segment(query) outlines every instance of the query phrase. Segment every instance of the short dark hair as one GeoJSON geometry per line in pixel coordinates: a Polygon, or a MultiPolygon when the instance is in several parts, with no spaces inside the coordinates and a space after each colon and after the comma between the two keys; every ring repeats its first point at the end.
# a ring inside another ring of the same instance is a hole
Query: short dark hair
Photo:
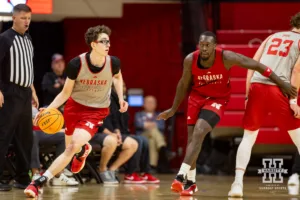
{"type": "Polygon", "coordinates": [[[200,36],[199,39],[200,41],[200,37],[203,36],[210,36],[214,38],[214,42],[217,43],[217,39],[215,34],[214,33],[209,31],[207,31],[203,32],[200,36]]]}
{"type": "Polygon", "coordinates": [[[17,4],[15,7],[14,5],[13,12],[14,13],[23,11],[27,13],[30,12],[32,12],[31,8],[27,5],[25,4],[17,4]]]}
{"type": "Polygon", "coordinates": [[[299,29],[300,27],[300,12],[299,12],[291,18],[290,23],[291,26],[296,28],[299,29]]]}
{"type": "Polygon", "coordinates": [[[91,50],[91,44],[92,42],[97,40],[99,35],[99,34],[104,33],[108,35],[109,37],[111,33],[111,29],[108,27],[104,25],[97,25],[99,26],[91,27],[86,31],[85,35],[85,39],[86,43],[90,48],[91,50]]]}

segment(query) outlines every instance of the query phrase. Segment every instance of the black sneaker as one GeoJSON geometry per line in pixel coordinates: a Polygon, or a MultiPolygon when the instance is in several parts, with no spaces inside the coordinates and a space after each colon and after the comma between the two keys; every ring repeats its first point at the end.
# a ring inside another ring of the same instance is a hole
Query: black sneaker
{"type": "Polygon", "coordinates": [[[14,181],[12,186],[15,188],[20,189],[26,189],[27,187],[30,183],[25,184],[17,182],[18,181],[14,181]]]}
{"type": "Polygon", "coordinates": [[[184,182],[184,178],[182,174],[178,175],[177,175],[175,179],[178,181],[183,183],[184,182]]]}
{"type": "Polygon", "coordinates": [[[12,190],[12,186],[8,184],[5,184],[0,182],[0,191],[8,191],[12,190]]]}
{"type": "Polygon", "coordinates": [[[186,190],[190,188],[188,187],[190,187],[194,184],[195,184],[193,181],[187,180],[185,185],[184,188],[186,190]]]}

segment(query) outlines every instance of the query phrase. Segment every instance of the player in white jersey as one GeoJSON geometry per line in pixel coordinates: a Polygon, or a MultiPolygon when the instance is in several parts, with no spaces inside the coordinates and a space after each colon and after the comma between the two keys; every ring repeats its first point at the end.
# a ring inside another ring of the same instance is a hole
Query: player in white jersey
{"type": "MultiPolygon", "coordinates": [[[[243,176],[250,159],[252,146],[254,145],[260,127],[268,113],[271,113],[277,125],[280,129],[288,132],[292,140],[300,152],[300,109],[297,103],[297,97],[287,97],[281,93],[279,88],[269,79],[252,70],[248,70],[246,86],[246,109],[244,117],[244,135],[242,141],[239,146],[236,158],[236,165],[235,178],[228,195],[232,197],[243,197],[243,176]]],[[[292,31],[278,32],[268,37],[261,45],[255,55],[254,59],[269,67],[269,74],[272,71],[283,80],[290,83],[299,90],[300,82],[300,13],[297,13],[291,20],[292,31]]]]}
{"type": "MultiPolygon", "coordinates": [[[[112,83],[115,87],[119,98],[120,106],[120,112],[127,112],[128,105],[123,98],[123,81],[121,72],[118,65],[113,64],[118,62],[118,58],[108,55],[110,44],[109,36],[112,31],[107,27],[103,25],[89,28],[85,35],[85,40],[91,51],[87,53],[84,53],[73,59],[69,63],[66,70],[67,78],[66,82],[62,91],[47,108],[57,108],[67,101],[64,111],[64,115],[66,128],[66,149],[52,164],[42,177],[32,182],[24,191],[27,197],[34,198],[38,196],[39,189],[50,179],[65,168],[73,158],[71,170],[74,173],[78,173],[84,166],[86,158],[91,151],[91,147],[88,142],[97,131],[99,126],[103,123],[103,121],[109,113],[110,97],[112,83]]],[[[40,117],[36,116],[36,121],[40,117]]]]}

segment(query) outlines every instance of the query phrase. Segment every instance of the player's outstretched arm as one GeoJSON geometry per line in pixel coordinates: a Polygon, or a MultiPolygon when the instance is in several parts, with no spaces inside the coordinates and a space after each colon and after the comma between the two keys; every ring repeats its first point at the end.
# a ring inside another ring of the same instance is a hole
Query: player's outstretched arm
{"type": "Polygon", "coordinates": [[[184,67],[182,76],[177,85],[176,94],[174,99],[173,104],[171,108],[159,114],[157,118],[158,120],[163,119],[165,120],[171,117],[175,114],[177,110],[187,93],[190,87],[192,80],[192,65],[193,55],[191,52],[184,60],[183,67],[183,69],[184,67]]]}
{"type": "Polygon", "coordinates": [[[120,110],[118,111],[122,112],[122,113],[127,111],[128,107],[128,104],[125,100],[124,102],[123,89],[123,80],[121,71],[118,72],[120,73],[115,74],[113,78],[113,83],[116,90],[117,95],[118,95],[120,107],[120,110]]]}
{"type": "Polygon", "coordinates": [[[67,101],[68,98],[70,97],[73,90],[74,84],[75,84],[75,80],[74,80],[67,78],[62,91],[59,93],[53,101],[48,107],[49,108],[58,108],[67,101]]]}
{"type": "Polygon", "coordinates": [[[224,63],[227,68],[229,68],[233,66],[240,66],[249,69],[257,71],[263,75],[264,76],[269,78],[270,79],[281,88],[282,92],[286,95],[288,95],[293,98],[297,96],[297,91],[295,87],[291,86],[291,84],[287,83],[282,80],[268,67],[250,58],[237,53],[235,53],[231,51],[224,51],[223,56],[224,63]]]}

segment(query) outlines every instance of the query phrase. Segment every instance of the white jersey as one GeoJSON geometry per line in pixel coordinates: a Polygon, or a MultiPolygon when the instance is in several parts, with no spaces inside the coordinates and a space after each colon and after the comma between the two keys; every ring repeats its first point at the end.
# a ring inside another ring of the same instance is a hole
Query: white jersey
{"type": "Polygon", "coordinates": [[[89,68],[85,57],[86,53],[84,53],[79,56],[81,61],[81,67],[78,75],[75,81],[75,84],[71,96],[75,101],[81,104],[89,107],[102,108],[108,108],[110,105],[110,101],[111,89],[113,77],[111,63],[111,57],[106,55],[106,60],[104,65],[101,71],[97,73],[91,72],[89,68]]]}
{"type": "MultiPolygon", "coordinates": [[[[286,82],[290,82],[292,70],[299,56],[300,52],[300,33],[289,31],[284,32],[279,32],[272,35],[267,41],[261,57],[260,62],[265,65],[272,69],[273,72],[283,80],[286,82]]],[[[263,76],[258,72],[256,70],[250,82],[255,82],[273,85],[276,85],[268,78],[263,76]]]]}

